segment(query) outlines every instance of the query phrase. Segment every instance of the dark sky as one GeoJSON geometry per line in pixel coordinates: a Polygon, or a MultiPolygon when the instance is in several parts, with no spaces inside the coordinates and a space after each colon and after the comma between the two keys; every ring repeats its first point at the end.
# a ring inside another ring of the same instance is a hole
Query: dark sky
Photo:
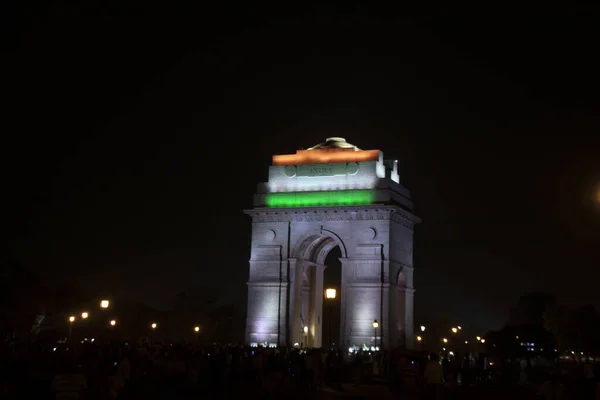
{"type": "Polygon", "coordinates": [[[25,9],[7,6],[4,15],[4,119],[1,151],[3,204],[0,225],[2,251],[56,284],[72,280],[91,290],[127,296],[166,308],[176,292],[199,287],[222,287],[225,301],[244,298],[251,221],[240,211],[250,206],[256,182],[265,181],[271,155],[311,146],[330,136],[341,136],[364,149],[379,149],[400,160],[401,178],[411,191],[422,223],[416,229],[415,274],[417,321],[443,318],[486,327],[501,325],[523,291],[542,290],[555,293],[564,304],[600,303],[597,285],[600,275],[600,210],[591,202],[593,190],[600,182],[600,124],[596,10],[524,11],[474,17],[458,12],[416,17],[364,7],[283,9],[279,8],[178,9],[119,2],[120,6],[79,8],[58,3],[25,9]]]}

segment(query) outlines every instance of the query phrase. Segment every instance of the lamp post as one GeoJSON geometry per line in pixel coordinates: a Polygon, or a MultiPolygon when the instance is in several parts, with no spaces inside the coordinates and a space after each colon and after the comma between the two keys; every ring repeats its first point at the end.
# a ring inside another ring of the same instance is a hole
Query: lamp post
{"type": "Polygon", "coordinates": [[[101,308],[103,309],[107,309],[109,307],[110,303],[110,301],[108,300],[101,300],[100,305],[101,308]]]}
{"type": "Polygon", "coordinates": [[[372,325],[374,329],[374,344],[377,349],[377,330],[379,327],[379,322],[376,320],[374,320],[372,325]]]}
{"type": "Polygon", "coordinates": [[[75,316],[70,316],[68,320],[69,320],[69,343],[71,342],[72,338],[72,333],[73,323],[75,322],[76,318],[75,316]]]}
{"type": "Polygon", "coordinates": [[[87,312],[82,312],[81,314],[81,318],[83,319],[87,319],[89,317],[89,313],[87,312]]]}
{"type": "Polygon", "coordinates": [[[336,289],[333,288],[329,288],[325,290],[325,296],[329,303],[329,334],[328,332],[329,340],[329,344],[328,351],[331,350],[332,343],[331,338],[331,333],[333,310],[333,301],[335,300],[336,296],[336,289]]]}
{"type": "Polygon", "coordinates": [[[305,325],[303,328],[304,340],[303,347],[308,347],[308,330],[309,330],[308,326],[305,325]]]}
{"type": "Polygon", "coordinates": [[[196,337],[196,344],[197,346],[199,341],[199,337],[200,327],[199,326],[194,326],[194,330],[196,337]]]}

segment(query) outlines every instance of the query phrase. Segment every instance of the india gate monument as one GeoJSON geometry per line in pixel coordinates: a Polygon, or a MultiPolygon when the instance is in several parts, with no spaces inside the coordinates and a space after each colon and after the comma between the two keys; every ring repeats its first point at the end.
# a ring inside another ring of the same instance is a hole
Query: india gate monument
{"type": "Polygon", "coordinates": [[[245,340],[250,345],[277,345],[319,347],[327,343],[323,341],[324,263],[329,252],[338,245],[341,255],[341,283],[337,290],[337,299],[340,303],[340,337],[335,340],[342,348],[369,348],[376,344],[384,349],[399,346],[414,347],[413,308],[415,290],[413,284],[413,226],[421,220],[414,215],[410,192],[401,185],[397,160],[386,160],[380,150],[362,150],[338,137],[333,137],[307,150],[297,150],[295,154],[275,155],[269,168],[268,182],[260,183],[254,198],[254,208],[245,211],[252,219],[252,234],[248,286],[248,298],[245,340]],[[378,321],[378,329],[374,329],[374,321],[378,321]]]}

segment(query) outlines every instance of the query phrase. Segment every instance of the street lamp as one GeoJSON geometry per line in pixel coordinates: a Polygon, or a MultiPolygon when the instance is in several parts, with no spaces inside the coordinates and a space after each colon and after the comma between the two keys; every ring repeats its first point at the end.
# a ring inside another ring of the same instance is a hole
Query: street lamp
{"type": "Polygon", "coordinates": [[[482,338],[481,341],[482,344],[486,342],[486,340],[482,338]]]}
{"type": "Polygon", "coordinates": [[[448,339],[446,338],[442,338],[442,342],[444,343],[448,343],[448,339]]]}
{"type": "Polygon", "coordinates": [[[81,314],[81,318],[83,319],[87,319],[89,317],[89,313],[87,312],[82,312],[81,314]]]}
{"type": "Polygon", "coordinates": [[[309,330],[308,326],[305,325],[303,328],[304,340],[303,347],[308,347],[308,332],[309,330]]]}
{"type": "Polygon", "coordinates": [[[421,332],[424,332],[426,329],[426,327],[422,325],[420,326],[421,332]]]}
{"type": "Polygon", "coordinates": [[[100,305],[101,308],[106,309],[108,308],[110,303],[109,300],[101,300],[100,305]]]}
{"type": "Polygon", "coordinates": [[[377,330],[379,327],[379,322],[376,320],[374,320],[372,324],[372,325],[374,329],[374,344],[377,349],[377,330]]]}
{"type": "Polygon", "coordinates": [[[71,342],[72,337],[72,333],[73,323],[75,322],[76,318],[75,316],[71,316],[68,318],[69,322],[69,342],[71,342]]]}
{"type": "Polygon", "coordinates": [[[151,327],[152,329],[156,329],[157,327],[157,323],[153,322],[151,325],[151,327]]]}
{"type": "Polygon", "coordinates": [[[481,341],[482,340],[480,336],[477,336],[476,339],[477,341],[481,341]]]}
{"type": "Polygon", "coordinates": [[[199,326],[194,326],[194,331],[196,335],[196,344],[197,346],[199,341],[199,337],[200,327],[199,326]]]}
{"type": "Polygon", "coordinates": [[[422,337],[420,336],[416,336],[416,340],[420,342],[422,341],[422,337]]]}
{"type": "Polygon", "coordinates": [[[115,321],[114,319],[110,321],[110,325],[113,326],[117,325],[116,324],[116,319],[115,321]]]}
{"type": "Polygon", "coordinates": [[[327,349],[331,350],[332,344],[331,337],[331,333],[333,309],[333,301],[335,300],[337,291],[333,288],[329,288],[325,290],[325,295],[327,300],[329,300],[329,335],[328,333],[329,339],[329,348],[327,349]]]}
{"type": "Polygon", "coordinates": [[[452,327],[451,331],[453,331],[451,332],[455,334],[459,331],[458,330],[456,327],[452,327]]]}

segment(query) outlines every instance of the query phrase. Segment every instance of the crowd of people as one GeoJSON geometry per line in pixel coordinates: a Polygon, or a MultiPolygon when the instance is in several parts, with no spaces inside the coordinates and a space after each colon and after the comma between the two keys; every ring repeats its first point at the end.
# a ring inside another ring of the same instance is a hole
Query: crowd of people
{"type": "MultiPolygon", "coordinates": [[[[538,396],[543,399],[596,398],[598,373],[592,364],[580,363],[541,365],[522,360],[491,360],[484,355],[447,356],[423,352],[411,353],[406,351],[376,352],[361,351],[350,353],[337,350],[328,352],[322,349],[272,348],[235,346],[114,342],[110,343],[86,342],[75,345],[67,343],[50,347],[37,345],[15,344],[2,346],[2,392],[0,397],[4,399],[34,399],[69,398],[104,399],[203,398],[214,396],[236,399],[305,397],[326,390],[342,391],[365,384],[389,385],[390,393],[402,393],[412,398],[448,399],[461,397],[471,388],[495,386],[505,388],[536,387],[538,396]]],[[[532,397],[537,393],[529,391],[532,397]]]]}

